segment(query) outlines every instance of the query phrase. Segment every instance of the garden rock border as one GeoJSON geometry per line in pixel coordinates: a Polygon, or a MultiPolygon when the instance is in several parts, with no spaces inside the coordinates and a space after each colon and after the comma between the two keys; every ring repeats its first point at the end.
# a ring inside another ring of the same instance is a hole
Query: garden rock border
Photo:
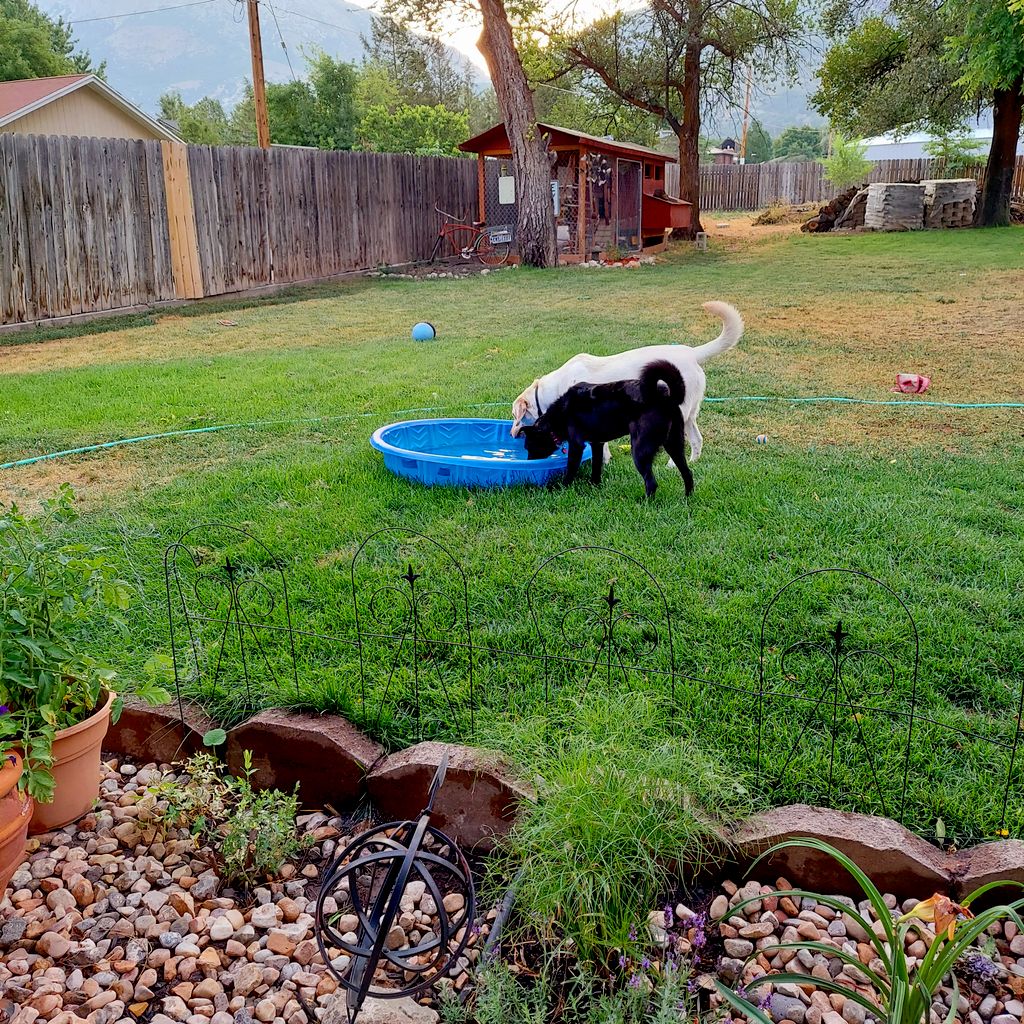
{"type": "Polygon", "coordinates": [[[123,708],[118,721],[110,726],[104,740],[104,748],[145,762],[170,763],[184,759],[202,748],[202,736],[216,725],[203,709],[190,702],[182,702],[180,709],[178,703],[152,706],[127,694],[123,700],[123,708]]]}
{"type": "MultiPolygon", "coordinates": [[[[438,799],[433,822],[464,847],[485,852],[511,828],[519,803],[536,798],[531,790],[518,781],[498,754],[460,745],[426,741],[389,755],[355,726],[339,715],[267,710],[229,731],[225,747],[230,768],[239,770],[243,749],[253,750],[257,786],[289,789],[300,782],[299,798],[307,807],[351,803],[368,794],[384,814],[396,820],[414,817],[423,809],[429,784],[445,750],[450,754],[447,782],[438,799]]],[[[792,804],[759,814],[740,824],[728,838],[734,863],[745,869],[762,851],[787,838],[817,836],[846,852],[884,888],[902,898],[938,890],[958,898],[997,878],[1024,882],[1024,840],[1001,840],[946,854],[889,818],[792,804]]],[[[159,764],[183,758],[201,747],[201,737],[213,724],[196,706],[185,704],[186,730],[182,730],[176,705],[149,708],[128,698],[122,718],[107,734],[103,749],[159,764]]],[[[851,893],[850,880],[825,854],[796,848],[775,855],[772,867],[805,885],[829,892],[851,893]]]]}
{"type": "Polygon", "coordinates": [[[230,731],[225,744],[225,756],[229,769],[236,774],[242,771],[244,750],[250,751],[255,772],[251,781],[256,788],[292,791],[298,782],[300,799],[308,806],[330,804],[337,807],[355,802],[363,793],[365,779],[370,768],[383,757],[385,749],[341,716],[273,710],[267,710],[256,715],[230,731]]]}
{"type": "Polygon", "coordinates": [[[535,794],[515,780],[509,768],[496,753],[438,742],[423,742],[388,756],[369,773],[366,782],[370,799],[395,819],[412,819],[418,816],[426,804],[429,785],[446,752],[449,760],[445,782],[436,799],[431,819],[432,824],[457,840],[461,845],[483,851],[493,846],[494,837],[508,832],[521,802],[535,799],[535,794]]]}
{"type": "MultiPolygon", "coordinates": [[[[951,890],[954,878],[953,859],[891,819],[802,805],[787,805],[759,814],[743,823],[732,836],[735,846],[734,857],[745,868],[763,851],[780,842],[799,837],[814,837],[824,840],[848,855],[885,891],[908,895],[951,890]]],[[[816,891],[851,896],[861,895],[859,887],[841,865],[818,851],[794,846],[774,854],[762,868],[800,880],[801,885],[816,891]]]]}

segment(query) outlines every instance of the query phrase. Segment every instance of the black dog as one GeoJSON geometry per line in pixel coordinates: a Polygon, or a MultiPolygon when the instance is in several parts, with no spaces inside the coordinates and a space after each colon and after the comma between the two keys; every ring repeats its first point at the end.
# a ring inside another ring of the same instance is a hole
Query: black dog
{"type": "Polygon", "coordinates": [[[647,497],[652,496],[658,486],[651,468],[657,453],[663,446],[683,476],[686,496],[691,495],[694,485],[692,474],[686,462],[681,405],[685,396],[685,385],[679,370],[670,362],[659,360],[646,365],[639,378],[604,384],[579,383],[568,390],[531,425],[523,425],[522,430],[529,459],[547,458],[563,440],[568,441],[568,465],[564,483],[571,484],[578,474],[585,442],[592,445],[593,484],[600,484],[603,462],[599,445],[629,434],[631,441],[633,460],[645,483],[647,497]]]}

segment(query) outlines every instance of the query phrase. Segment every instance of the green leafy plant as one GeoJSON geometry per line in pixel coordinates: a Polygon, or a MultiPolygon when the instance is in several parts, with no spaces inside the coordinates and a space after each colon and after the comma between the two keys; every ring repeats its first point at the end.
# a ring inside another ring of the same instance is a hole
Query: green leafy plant
{"type": "MultiPolygon", "coordinates": [[[[101,621],[126,632],[121,614],[128,606],[131,592],[101,548],[69,539],[69,528],[77,521],[73,491],[65,484],[55,498],[44,501],[42,515],[30,519],[14,505],[0,509],[0,750],[16,746],[25,752],[25,770],[21,784],[35,798],[45,803],[53,799],[52,746],[57,731],[80,723],[99,710],[116,677],[114,670],[83,652],[79,637],[101,621]]],[[[169,695],[152,676],[134,689],[150,701],[168,700],[169,695]]],[[[122,708],[119,700],[113,710],[114,721],[122,708]]]]}
{"type": "Polygon", "coordinates": [[[862,143],[849,139],[838,133],[834,136],[831,155],[822,160],[825,168],[825,177],[836,189],[844,189],[862,183],[871,170],[873,162],[865,158],[866,146],[862,143]]]}
{"type": "Polygon", "coordinates": [[[684,964],[668,961],[657,967],[649,966],[643,974],[630,973],[624,984],[602,982],[580,964],[570,967],[565,958],[549,955],[544,958],[537,976],[517,976],[506,964],[499,961],[484,964],[478,973],[475,1000],[465,1007],[452,997],[442,998],[438,1011],[445,1024],[546,1024],[554,1019],[573,1024],[674,1024],[697,1017],[696,998],[687,987],[690,975],[684,964]]]}
{"type": "Polygon", "coordinates": [[[673,733],[667,703],[648,694],[605,696],[592,692],[559,708],[557,726],[544,716],[496,725],[488,744],[504,751],[538,790],[537,802],[525,808],[511,833],[499,844],[491,878],[515,878],[518,926],[550,943],[565,940],[582,963],[606,972],[621,952],[634,952],[644,940],[648,911],[670,889],[680,865],[695,866],[724,849],[723,822],[750,809],[747,789],[698,745],[673,733]]]}
{"type": "MultiPolygon", "coordinates": [[[[976,889],[960,905],[937,893],[895,920],[876,885],[849,857],[822,840],[807,838],[779,843],[761,855],[750,868],[783,849],[795,847],[820,851],[832,857],[851,875],[870,904],[881,925],[882,934],[877,934],[871,921],[839,899],[803,890],[792,890],[776,893],[790,898],[809,897],[850,917],[864,932],[884,971],[875,971],[861,962],[859,956],[820,942],[806,941],[769,946],[768,952],[805,949],[835,957],[861,971],[875,991],[875,1001],[832,980],[813,978],[813,985],[826,992],[837,993],[862,1005],[869,1015],[891,1024],[927,1024],[935,994],[942,984],[948,982],[954,993],[946,1023],[952,1024],[959,1006],[959,987],[952,968],[995,923],[1007,917],[1024,930],[1019,911],[1024,907],[1024,899],[986,909],[975,917],[969,906],[976,900],[1001,885],[1024,886],[1015,882],[993,882],[976,889]],[[904,943],[908,932],[913,929],[930,941],[927,953],[916,966],[911,968],[904,943]],[[933,938],[917,924],[923,922],[934,925],[933,938]]],[[[768,1016],[741,994],[716,981],[717,989],[731,1006],[759,1024],[772,1024],[768,1016]]],[[[746,986],[747,991],[766,984],[808,984],[807,974],[786,972],[760,978],[746,986]]],[[[730,912],[735,915],[755,900],[751,899],[738,903],[730,912]]]]}
{"type": "Polygon", "coordinates": [[[298,805],[297,791],[290,794],[271,789],[258,792],[252,786],[253,769],[250,751],[243,752],[243,775],[237,778],[226,774],[221,763],[211,753],[197,753],[185,763],[182,778],[158,782],[148,792],[155,799],[151,814],[166,826],[187,829],[199,845],[209,848],[218,873],[230,884],[250,887],[276,875],[284,861],[300,853],[309,840],[297,835],[295,821],[298,805]]]}
{"type": "Polygon", "coordinates": [[[956,174],[977,163],[984,148],[983,143],[971,137],[967,131],[961,128],[960,130],[945,132],[924,144],[923,149],[931,157],[942,162],[946,174],[956,174]]]}

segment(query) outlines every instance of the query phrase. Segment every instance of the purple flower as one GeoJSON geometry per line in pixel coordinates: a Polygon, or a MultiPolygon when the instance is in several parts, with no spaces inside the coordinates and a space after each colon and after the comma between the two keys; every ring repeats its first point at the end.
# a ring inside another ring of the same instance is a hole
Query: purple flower
{"type": "Polygon", "coordinates": [[[624,969],[627,965],[628,959],[625,955],[621,955],[618,962],[619,969],[624,969]]]}
{"type": "Polygon", "coordinates": [[[639,988],[641,984],[641,977],[638,973],[633,973],[630,978],[628,983],[629,987],[634,988],[639,988]]]}
{"type": "Polygon", "coordinates": [[[628,937],[631,942],[635,942],[637,939],[637,932],[635,926],[632,926],[629,931],[628,937]]]}
{"type": "Polygon", "coordinates": [[[671,929],[675,924],[673,910],[671,904],[666,904],[664,911],[665,923],[666,929],[671,929]]]}
{"type": "Polygon", "coordinates": [[[7,705],[0,705],[0,715],[4,715],[8,714],[10,710],[7,705]]]}
{"type": "Polygon", "coordinates": [[[644,956],[641,962],[641,969],[645,971],[649,969],[651,965],[651,962],[648,957],[644,956]]]}

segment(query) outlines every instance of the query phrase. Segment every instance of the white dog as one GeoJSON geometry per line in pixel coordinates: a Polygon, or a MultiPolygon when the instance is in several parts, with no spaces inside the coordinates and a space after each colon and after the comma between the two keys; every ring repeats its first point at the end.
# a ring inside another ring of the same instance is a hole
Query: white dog
{"type": "MultiPolygon", "coordinates": [[[[703,304],[703,310],[723,320],[723,329],[716,339],[696,347],[669,344],[643,347],[604,357],[582,353],[573,357],[559,368],[534,381],[513,403],[512,437],[518,436],[522,422],[535,420],[556,400],[574,385],[583,382],[598,384],[638,378],[644,367],[656,360],[667,360],[678,368],[684,377],[685,399],[681,406],[685,431],[691,451],[691,460],[696,461],[700,456],[703,440],[696,421],[706,389],[706,378],[702,364],[735,346],[743,334],[744,324],[738,311],[726,302],[712,301],[703,304]]],[[[606,444],[604,459],[608,461],[609,451],[606,444]]]]}

